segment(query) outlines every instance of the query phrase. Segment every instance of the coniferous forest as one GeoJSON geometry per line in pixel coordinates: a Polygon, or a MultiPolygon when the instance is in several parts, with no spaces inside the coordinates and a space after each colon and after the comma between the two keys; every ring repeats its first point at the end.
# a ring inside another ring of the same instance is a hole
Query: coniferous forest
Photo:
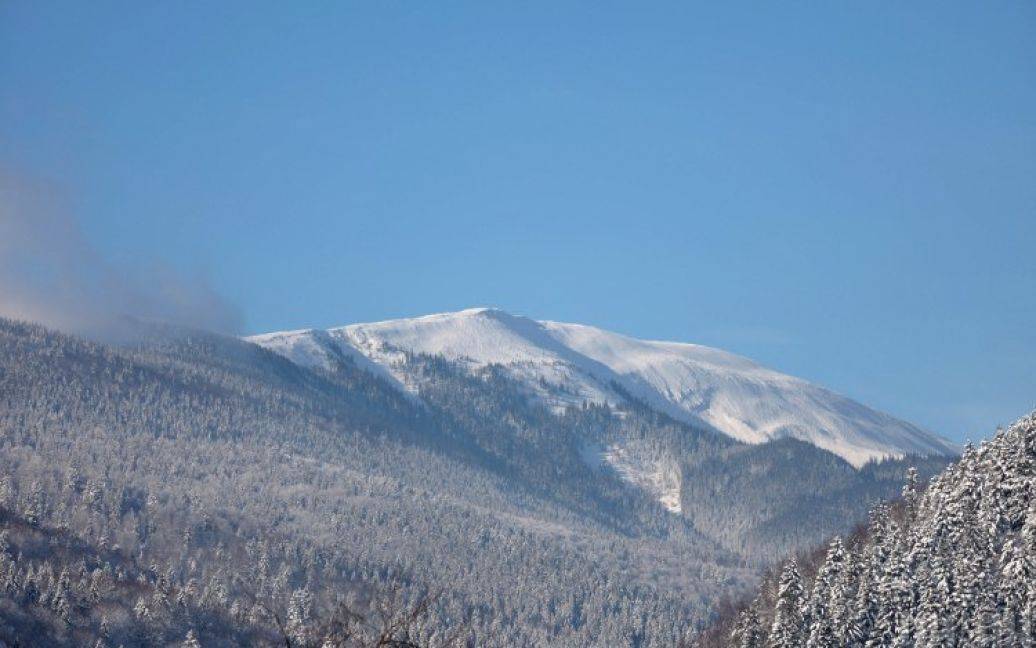
{"type": "Polygon", "coordinates": [[[702,645],[747,648],[825,647],[829,646],[927,648],[955,646],[977,648],[1033,646],[1036,638],[1036,415],[1030,415],[976,448],[968,445],[961,459],[939,474],[922,493],[915,472],[911,472],[899,500],[873,508],[867,526],[846,537],[837,536],[823,549],[784,562],[765,578],[756,595],[737,610],[728,610],[725,618],[698,640],[702,645]]]}
{"type": "Polygon", "coordinates": [[[259,645],[324,646],[411,645],[597,645],[666,646],[690,640],[717,619],[721,601],[747,593],[768,564],[850,528],[874,504],[898,493],[909,466],[917,464],[925,478],[946,466],[947,458],[891,460],[855,469],[834,455],[789,439],[751,447],[633,405],[621,411],[589,403],[560,412],[546,409],[493,366],[473,372],[436,357],[409,355],[403,361],[422,387],[413,399],[345,360],[328,371],[304,369],[247,342],[207,333],[149,326],[115,345],[88,341],[24,323],[0,322],[0,403],[1,639],[10,645],[68,646],[259,645]],[[681,510],[677,514],[609,467],[586,462],[583,450],[590,444],[617,444],[680,483],[681,510]]]}

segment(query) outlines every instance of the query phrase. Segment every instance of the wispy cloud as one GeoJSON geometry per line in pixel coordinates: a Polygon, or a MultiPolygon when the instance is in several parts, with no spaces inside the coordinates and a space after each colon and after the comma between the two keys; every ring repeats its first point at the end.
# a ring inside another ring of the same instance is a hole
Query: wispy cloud
{"type": "Polygon", "coordinates": [[[89,334],[102,334],[113,331],[127,318],[156,321],[229,333],[240,331],[242,319],[239,309],[218,294],[201,277],[186,277],[165,267],[157,260],[145,267],[119,267],[104,258],[85,236],[77,220],[45,185],[0,167],[0,316],[39,322],[60,329],[89,334]]]}

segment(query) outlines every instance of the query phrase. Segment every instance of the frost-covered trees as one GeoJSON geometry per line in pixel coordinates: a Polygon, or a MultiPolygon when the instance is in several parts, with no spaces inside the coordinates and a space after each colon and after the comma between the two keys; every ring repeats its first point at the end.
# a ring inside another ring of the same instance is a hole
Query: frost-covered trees
{"type": "Polygon", "coordinates": [[[747,582],[751,572],[652,499],[609,472],[596,471],[581,459],[578,440],[591,433],[674,439],[687,429],[635,414],[622,418],[601,407],[560,414],[528,401],[512,383],[488,370],[476,377],[431,358],[413,358],[410,365],[427,373],[423,406],[348,363],[327,373],[304,370],[250,344],[204,335],[148,340],[133,348],[108,347],[62,336],[34,326],[0,321],[0,615],[15,637],[32,637],[31,645],[138,645],[179,645],[190,628],[204,645],[265,645],[292,621],[315,642],[344,597],[353,613],[376,623],[380,591],[399,587],[402,605],[443,589],[409,631],[416,643],[438,645],[459,626],[473,643],[583,645],[591,636],[607,641],[633,633],[646,645],[667,645],[704,620],[724,589],[747,582]],[[638,575],[659,566],[672,576],[654,583],[638,575]],[[297,589],[311,594],[307,605],[291,605],[297,589]]]}
{"type": "Polygon", "coordinates": [[[805,616],[809,621],[809,631],[806,642],[807,648],[831,648],[840,645],[839,635],[845,627],[838,622],[847,616],[846,603],[846,568],[847,556],[840,537],[836,537],[831,543],[826,557],[814,581],[813,588],[805,616]]]}
{"type": "Polygon", "coordinates": [[[835,538],[817,564],[805,598],[795,561],[788,562],[780,573],[775,596],[758,598],[750,613],[771,621],[767,645],[774,647],[805,646],[820,648],[831,646],[921,648],[1014,646],[1031,648],[1036,642],[1033,613],[1036,595],[1036,412],[976,448],[969,446],[959,461],[945,470],[922,493],[916,472],[909,471],[901,499],[894,507],[876,506],[866,531],[847,540],[835,538]]]}
{"type": "MultiPolygon", "coordinates": [[[[131,346],[107,346],[63,336],[32,325],[0,320],[0,533],[0,612],[20,632],[51,636],[55,645],[92,645],[103,628],[105,645],[181,644],[190,628],[203,645],[260,644],[289,626],[294,591],[310,593],[307,641],[323,641],[318,632],[345,597],[364,618],[377,601],[373,593],[398,586],[406,602],[443,590],[412,631],[422,642],[435,644],[461,626],[469,643],[503,645],[672,644],[706,622],[722,596],[745,587],[774,555],[802,548],[845,528],[872,502],[899,490],[903,461],[875,463],[857,471],[830,453],[791,439],[751,447],[637,407],[621,412],[593,404],[558,412],[528,397],[517,382],[492,366],[475,371],[430,356],[404,355],[406,370],[420,388],[420,403],[345,359],[326,371],[304,369],[253,345],[204,333],[145,335],[131,346]],[[674,515],[647,492],[608,468],[589,465],[583,451],[588,444],[633,446],[681,486],[682,514],[674,515]]],[[[763,636],[773,623],[766,609],[758,610],[763,636]]],[[[925,463],[930,474],[945,461],[935,457],[925,463]]],[[[1000,489],[1020,488],[1005,477],[1000,489]]]]}
{"type": "Polygon", "coordinates": [[[768,647],[773,648],[792,648],[803,645],[804,635],[804,630],[802,610],[803,606],[803,588],[801,578],[795,561],[791,560],[784,567],[781,573],[774,609],[773,623],[770,629],[768,647]]]}
{"type": "Polygon", "coordinates": [[[290,637],[300,644],[305,644],[309,633],[308,625],[312,614],[312,596],[304,587],[294,591],[288,604],[287,623],[287,630],[290,637]]]}
{"type": "Polygon", "coordinates": [[[732,644],[737,648],[763,648],[765,635],[758,614],[756,605],[754,604],[741,611],[738,621],[732,633],[732,644]]]}

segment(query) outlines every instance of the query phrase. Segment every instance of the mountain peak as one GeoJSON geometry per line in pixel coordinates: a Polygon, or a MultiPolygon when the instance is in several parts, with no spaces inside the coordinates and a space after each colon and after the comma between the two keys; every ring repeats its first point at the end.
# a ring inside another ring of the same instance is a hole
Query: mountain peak
{"type": "Polygon", "coordinates": [[[808,382],[767,368],[745,358],[714,348],[687,343],[640,340],[587,325],[535,320],[489,306],[419,317],[349,325],[322,331],[305,330],[256,336],[248,339],[305,366],[329,366],[329,345],[414,394],[414,377],[407,375],[404,352],[438,355],[474,369],[491,364],[502,366],[531,393],[556,409],[589,401],[624,406],[630,397],[678,420],[717,431],[749,444],[787,437],[800,439],[839,455],[857,468],[870,460],[914,454],[930,455],[955,453],[956,447],[935,435],[808,382]]]}

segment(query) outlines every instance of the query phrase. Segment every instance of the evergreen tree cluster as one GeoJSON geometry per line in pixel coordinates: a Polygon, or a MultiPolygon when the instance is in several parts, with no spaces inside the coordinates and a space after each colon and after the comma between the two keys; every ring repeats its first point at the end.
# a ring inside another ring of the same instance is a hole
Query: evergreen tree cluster
{"type": "Polygon", "coordinates": [[[815,559],[788,560],[764,581],[757,597],[713,631],[702,635],[701,646],[722,645],[740,648],[824,648],[828,647],[963,648],[1026,647],[1036,645],[1036,412],[976,448],[969,445],[960,460],[944,470],[921,494],[916,472],[910,472],[899,502],[874,507],[867,527],[847,540],[837,537],[815,559]]]}

